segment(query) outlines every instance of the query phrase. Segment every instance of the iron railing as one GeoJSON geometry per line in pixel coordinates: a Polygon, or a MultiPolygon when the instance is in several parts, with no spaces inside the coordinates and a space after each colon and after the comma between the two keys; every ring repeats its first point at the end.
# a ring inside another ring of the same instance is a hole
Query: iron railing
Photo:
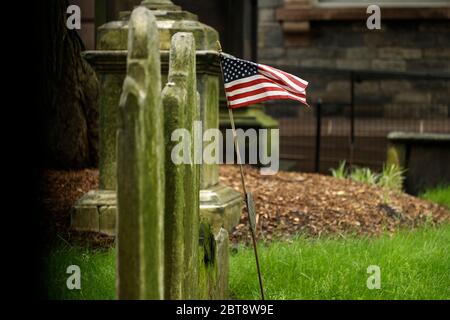
{"type": "MultiPolygon", "coordinates": [[[[319,94],[313,102],[315,122],[311,115],[303,117],[292,117],[288,119],[280,119],[281,127],[281,136],[280,147],[282,159],[298,161],[309,164],[298,167],[299,170],[328,172],[328,168],[321,168],[321,163],[330,166],[338,160],[346,160],[350,164],[362,165],[376,168],[380,168],[384,160],[383,156],[385,151],[387,133],[394,131],[450,132],[450,109],[445,117],[405,118],[399,116],[392,118],[384,116],[375,117],[371,116],[365,117],[358,115],[358,106],[357,102],[358,88],[357,84],[366,81],[404,80],[414,83],[416,81],[424,81],[435,84],[442,81],[447,85],[440,85],[445,89],[437,89],[433,91],[443,95],[448,95],[445,99],[446,108],[450,108],[450,92],[446,89],[450,80],[450,74],[439,72],[416,72],[332,69],[304,68],[278,65],[274,67],[290,73],[299,75],[303,78],[322,76],[344,79],[349,82],[349,92],[343,94],[349,95],[349,100],[346,104],[346,111],[338,116],[331,116],[326,106],[333,105],[333,101],[322,99],[319,94]],[[359,154],[355,155],[356,140],[362,140],[362,136],[366,141],[358,145],[364,150],[358,150],[359,154]],[[324,118],[328,124],[328,133],[324,136],[324,118]],[[366,127],[366,131],[356,129],[357,123],[366,127]],[[322,150],[325,146],[329,154],[322,158],[322,150]],[[336,130],[329,130],[330,126],[335,125],[336,130]],[[377,154],[373,158],[370,150],[377,154]],[[344,156],[342,149],[348,150],[344,156]],[[365,156],[360,155],[365,152],[365,156]]],[[[269,112],[277,110],[281,108],[270,108],[269,112]]],[[[392,109],[390,113],[396,113],[392,109]]]]}

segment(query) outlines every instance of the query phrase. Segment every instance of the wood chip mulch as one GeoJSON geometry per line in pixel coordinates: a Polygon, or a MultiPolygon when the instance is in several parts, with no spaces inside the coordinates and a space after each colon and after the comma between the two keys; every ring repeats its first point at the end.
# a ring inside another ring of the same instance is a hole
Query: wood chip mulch
{"type": "MultiPolygon", "coordinates": [[[[289,240],[291,235],[301,233],[316,236],[324,234],[343,235],[353,233],[364,235],[377,235],[383,232],[391,233],[403,227],[414,227],[425,222],[436,224],[446,221],[450,221],[450,211],[441,206],[417,198],[401,192],[387,191],[377,187],[344,179],[337,179],[330,176],[315,174],[292,172],[280,172],[275,175],[262,176],[257,168],[246,166],[244,170],[247,190],[253,193],[257,216],[257,237],[262,240],[283,239],[289,240]]],[[[222,183],[229,185],[238,191],[242,191],[239,170],[238,166],[220,166],[220,179],[222,183]]],[[[244,205],[240,223],[231,236],[233,242],[243,241],[247,242],[251,240],[248,227],[247,213],[244,205]]]]}
{"type": "MultiPolygon", "coordinates": [[[[257,168],[246,166],[244,170],[248,191],[253,192],[257,215],[257,238],[267,242],[276,239],[284,239],[288,241],[291,236],[300,233],[315,236],[326,234],[344,235],[350,233],[366,235],[377,235],[384,231],[392,232],[404,227],[414,227],[427,221],[436,224],[450,220],[450,211],[440,206],[400,192],[387,192],[380,188],[347,180],[341,180],[322,175],[292,172],[281,172],[271,176],[262,176],[257,168]]],[[[60,237],[66,241],[87,243],[96,246],[108,246],[115,242],[113,238],[93,233],[83,233],[70,231],[70,208],[84,194],[90,190],[98,188],[98,170],[87,169],[74,171],[48,170],[44,172],[41,180],[39,198],[43,213],[41,226],[45,231],[48,242],[60,237]]],[[[241,192],[241,184],[238,166],[220,166],[220,181],[241,192]]],[[[230,236],[233,243],[250,241],[247,214],[244,204],[240,222],[230,236]]]]}

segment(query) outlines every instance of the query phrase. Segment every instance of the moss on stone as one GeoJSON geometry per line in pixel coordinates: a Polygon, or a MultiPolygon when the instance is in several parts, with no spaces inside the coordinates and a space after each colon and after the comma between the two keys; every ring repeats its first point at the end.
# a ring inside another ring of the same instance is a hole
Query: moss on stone
{"type": "Polygon", "coordinates": [[[118,299],[162,299],[164,287],[163,280],[164,269],[163,250],[164,231],[163,226],[165,176],[164,165],[163,124],[163,112],[160,94],[161,90],[159,50],[153,44],[159,42],[159,37],[154,16],[147,9],[140,7],[133,11],[130,24],[130,51],[128,57],[128,72],[124,82],[122,95],[120,99],[117,150],[118,249],[118,299]]]}

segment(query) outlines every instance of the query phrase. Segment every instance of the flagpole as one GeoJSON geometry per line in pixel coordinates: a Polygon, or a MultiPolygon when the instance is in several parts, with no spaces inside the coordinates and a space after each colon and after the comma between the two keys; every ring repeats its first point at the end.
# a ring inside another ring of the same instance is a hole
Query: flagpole
{"type": "MultiPolygon", "coordinates": [[[[249,195],[246,188],[243,167],[237,136],[232,108],[230,108],[228,99],[226,97],[227,107],[228,111],[232,128],[233,138],[234,143],[236,151],[237,159],[239,166],[240,170],[240,174],[242,186],[245,197],[245,202],[247,210],[252,240],[255,257],[260,289],[261,296],[261,300],[265,300],[264,296],[264,292],[259,262],[257,247],[256,241],[255,232],[251,224],[250,210],[251,210],[249,203],[249,195]]],[[[217,45],[219,54],[222,54],[222,49],[221,45],[219,41],[217,41],[217,45]]],[[[219,60],[221,68],[222,78],[223,76],[223,72],[222,63],[220,59],[219,60]]]]}

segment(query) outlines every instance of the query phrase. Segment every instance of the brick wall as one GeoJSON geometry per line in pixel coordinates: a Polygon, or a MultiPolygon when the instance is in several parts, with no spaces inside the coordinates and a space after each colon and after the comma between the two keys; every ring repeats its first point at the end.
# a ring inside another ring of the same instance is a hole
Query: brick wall
{"type": "MultiPolygon", "coordinates": [[[[304,68],[348,69],[353,70],[373,70],[450,73],[450,19],[412,19],[397,20],[391,17],[383,21],[383,8],[381,12],[382,30],[369,30],[366,26],[366,19],[369,15],[363,10],[360,20],[349,19],[343,20],[320,19],[309,21],[288,21],[295,28],[294,32],[282,21],[277,20],[277,9],[292,3],[311,7],[308,0],[258,0],[258,62],[272,65],[285,65],[298,67],[299,72],[304,68]]],[[[357,111],[360,115],[392,117],[448,117],[450,104],[450,80],[409,80],[405,78],[362,81],[355,85],[357,111]]],[[[350,83],[347,76],[319,75],[300,73],[298,75],[310,81],[308,96],[310,102],[314,102],[320,96],[330,112],[345,113],[350,99],[350,83]]],[[[269,110],[272,115],[279,115],[279,108],[269,110]]]]}

